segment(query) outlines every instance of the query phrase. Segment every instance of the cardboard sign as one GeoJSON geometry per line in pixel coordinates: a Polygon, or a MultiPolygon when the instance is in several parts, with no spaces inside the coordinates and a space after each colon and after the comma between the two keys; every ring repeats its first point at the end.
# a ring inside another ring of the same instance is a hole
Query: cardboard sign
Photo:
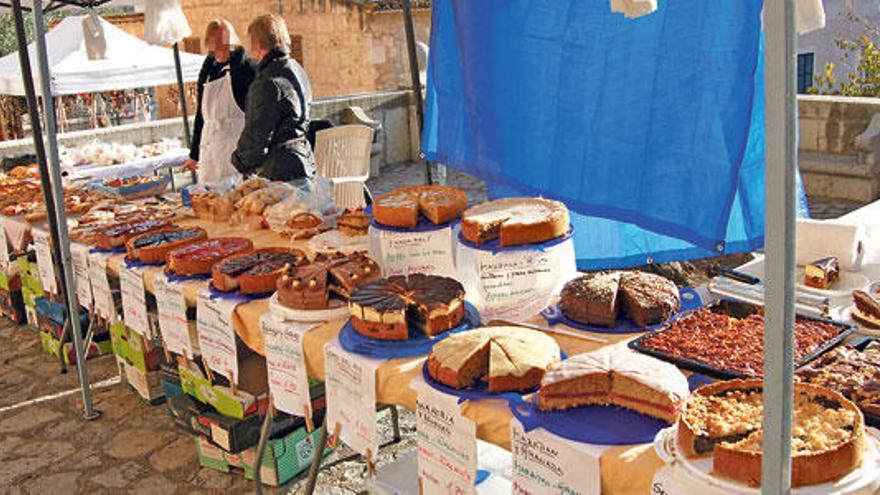
{"type": "Polygon", "coordinates": [[[494,253],[488,251],[474,250],[475,269],[478,279],[477,283],[481,305],[478,309],[485,320],[500,319],[519,321],[527,319],[538,313],[547,306],[558,281],[558,274],[554,270],[554,261],[549,253],[540,251],[517,250],[494,253]]]}
{"type": "Polygon", "coordinates": [[[220,298],[212,299],[209,290],[200,290],[198,294],[197,307],[197,331],[200,350],[203,362],[215,372],[225,377],[231,377],[234,382],[238,383],[239,370],[237,357],[236,336],[233,324],[233,315],[238,302],[220,298]]]}
{"type": "Polygon", "coordinates": [[[421,273],[452,277],[456,275],[453,252],[452,235],[452,227],[438,230],[425,232],[396,232],[377,229],[371,229],[371,237],[378,237],[378,253],[373,253],[382,268],[384,276],[405,275],[413,273],[421,273]]]}
{"type": "Polygon", "coordinates": [[[379,446],[379,436],[376,418],[376,402],[375,373],[381,362],[346,352],[335,340],[325,344],[324,350],[325,360],[325,385],[327,405],[327,426],[331,435],[335,433],[338,424],[340,435],[339,439],[355,451],[375,461],[379,446]]]}
{"type": "Polygon", "coordinates": [[[6,234],[5,226],[0,223],[0,268],[5,268],[9,266],[10,262],[9,246],[6,234]]]}
{"type": "Polygon", "coordinates": [[[123,316],[126,326],[143,336],[152,337],[148,319],[143,274],[141,269],[132,268],[128,268],[122,264],[119,271],[121,296],[123,308],[123,316]]]}
{"type": "Polygon", "coordinates": [[[556,436],[540,428],[527,433],[515,418],[511,423],[511,446],[513,458],[513,493],[522,493],[556,495],[560,494],[585,495],[601,493],[600,455],[608,447],[577,444],[556,436]]]}
{"type": "Polygon", "coordinates": [[[425,495],[440,494],[476,494],[477,452],[476,427],[473,421],[463,416],[456,397],[441,394],[426,386],[418,388],[419,395],[417,402],[417,456],[422,490],[425,495]]]}
{"type": "Polygon", "coordinates": [[[276,320],[271,314],[265,314],[261,319],[261,327],[264,343],[269,386],[275,407],[279,410],[297,416],[303,416],[312,412],[308,381],[303,348],[303,335],[317,325],[313,323],[304,323],[276,320]]]}
{"type": "Polygon", "coordinates": [[[89,278],[94,300],[96,313],[100,316],[112,322],[117,320],[118,316],[116,313],[115,305],[107,274],[107,260],[108,256],[100,253],[94,253],[89,255],[89,278]]]}
{"type": "Polygon", "coordinates": [[[182,284],[169,281],[164,273],[156,276],[155,285],[158,319],[160,331],[166,349],[170,352],[180,355],[186,355],[190,360],[194,358],[194,344],[190,341],[189,325],[187,315],[187,308],[182,284]]]}
{"type": "Polygon", "coordinates": [[[90,280],[88,246],[76,243],[72,243],[70,247],[73,265],[73,269],[76,287],[76,292],[79,304],[88,309],[91,309],[93,305],[93,298],[90,280]]]}
{"type": "Polygon", "coordinates": [[[41,283],[46,291],[54,294],[58,293],[55,269],[49,239],[49,234],[41,231],[34,230],[32,234],[36,253],[37,262],[41,283]]]}

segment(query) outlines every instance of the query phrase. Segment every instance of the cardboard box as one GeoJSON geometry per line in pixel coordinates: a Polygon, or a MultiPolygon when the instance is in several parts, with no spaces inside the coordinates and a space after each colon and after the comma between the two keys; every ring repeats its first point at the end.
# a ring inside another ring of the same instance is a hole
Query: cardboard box
{"type": "Polygon", "coordinates": [[[13,263],[8,270],[0,270],[0,289],[7,291],[20,292],[22,285],[18,264],[13,263]]]}
{"type": "Polygon", "coordinates": [[[159,366],[159,371],[162,382],[163,388],[166,398],[168,398],[184,394],[180,381],[180,377],[175,364],[174,365],[164,362],[159,366]]]}
{"type": "Polygon", "coordinates": [[[142,372],[136,367],[127,362],[123,362],[122,367],[124,368],[126,381],[143,399],[152,404],[156,404],[164,401],[164,394],[160,377],[158,371],[142,372]]]}
{"type": "Polygon", "coordinates": [[[115,322],[110,325],[110,333],[114,353],[126,360],[127,363],[135,367],[143,373],[158,371],[160,364],[165,360],[162,351],[157,347],[153,346],[152,342],[127,327],[123,322],[119,322],[115,322]]]}
{"type": "MultiPolygon", "coordinates": [[[[309,433],[302,427],[270,439],[267,443],[266,452],[259,465],[262,481],[265,485],[278,486],[287,482],[310,466],[321,432],[320,427],[309,433]]],[[[230,453],[213,444],[204,435],[194,439],[201,466],[228,473],[234,469],[241,470],[247,479],[255,479],[256,459],[256,446],[237,454],[230,453]]],[[[321,455],[326,456],[332,451],[328,446],[321,455]]],[[[320,425],[320,419],[316,416],[315,423],[320,425]]]]}
{"type": "Polygon", "coordinates": [[[203,403],[210,405],[219,413],[232,418],[241,419],[253,414],[259,414],[265,411],[268,404],[268,382],[265,358],[255,354],[251,354],[239,362],[240,382],[234,395],[231,388],[227,385],[228,381],[222,377],[217,377],[218,383],[213,385],[207,378],[198,363],[190,361],[188,366],[183,362],[179,362],[178,367],[183,391],[203,403]]]}
{"type": "Polygon", "coordinates": [[[24,302],[22,296],[21,288],[13,291],[4,289],[0,289],[0,310],[4,316],[18,324],[22,324],[26,322],[26,318],[24,302]]]}
{"type": "MultiPolygon", "coordinates": [[[[38,325],[41,332],[52,333],[56,339],[61,339],[63,332],[66,318],[64,306],[47,298],[38,298],[36,301],[36,310],[38,325]]],[[[81,335],[84,337],[87,333],[89,322],[87,313],[80,313],[80,323],[81,335]]]]}
{"type": "Polygon", "coordinates": [[[38,322],[35,308],[32,306],[25,305],[25,310],[26,320],[27,326],[33,329],[38,330],[39,326],[39,322],[38,322]]]}
{"type": "Polygon", "coordinates": [[[199,415],[210,410],[210,406],[202,403],[185,394],[180,395],[167,397],[167,405],[168,413],[175,425],[182,430],[195,436],[200,435],[210,436],[210,427],[200,422],[199,415]]]}

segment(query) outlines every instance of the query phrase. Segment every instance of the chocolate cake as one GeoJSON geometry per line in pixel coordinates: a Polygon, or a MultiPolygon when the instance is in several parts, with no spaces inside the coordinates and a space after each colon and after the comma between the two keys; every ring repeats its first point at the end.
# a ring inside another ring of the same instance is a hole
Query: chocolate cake
{"type": "Polygon", "coordinates": [[[621,272],[600,272],[580,277],[571,281],[565,285],[561,293],[560,309],[569,319],[582,324],[610,327],[615,325],[618,312],[618,294],[621,272]]]}
{"type": "Polygon", "coordinates": [[[257,294],[275,291],[276,281],[285,266],[294,264],[301,258],[305,257],[304,253],[298,250],[294,251],[284,248],[262,248],[253,252],[229,257],[214,265],[212,269],[212,279],[214,287],[218,290],[225,291],[239,290],[239,292],[246,294],[257,294]]]}
{"type": "Polygon", "coordinates": [[[113,249],[124,245],[128,240],[137,235],[158,230],[172,225],[167,220],[149,219],[145,220],[119,223],[102,228],[96,232],[95,237],[96,244],[99,249],[113,249]]]}
{"type": "Polygon", "coordinates": [[[328,309],[331,293],[346,299],[357,286],[378,279],[381,274],[377,263],[360,251],[349,255],[338,252],[330,255],[318,254],[313,261],[303,257],[285,268],[277,282],[277,296],[280,304],[294,309],[309,310],[328,309]]]}
{"type": "Polygon", "coordinates": [[[835,282],[839,280],[840,275],[840,271],[838,258],[832,256],[823,258],[810,263],[805,266],[805,278],[804,282],[805,286],[826,290],[835,282]]]}
{"type": "Polygon", "coordinates": [[[852,319],[864,327],[871,329],[880,329],[880,303],[870,294],[863,291],[857,290],[853,292],[853,301],[854,305],[852,311],[852,319]]]}
{"type": "Polygon", "coordinates": [[[407,276],[395,276],[381,279],[359,287],[352,294],[349,301],[353,329],[364,336],[385,340],[408,340],[410,326],[430,336],[436,335],[449,330],[459,325],[464,315],[464,287],[457,281],[447,277],[419,274],[414,274],[407,276]]]}
{"type": "Polygon", "coordinates": [[[640,326],[644,328],[664,322],[680,309],[679,291],[673,282],[661,276],[643,272],[626,272],[621,276],[620,293],[622,308],[627,317],[640,326]]]}
{"type": "Polygon", "coordinates": [[[186,227],[182,228],[170,227],[134,236],[126,242],[126,248],[129,259],[136,260],[146,263],[164,263],[167,253],[175,249],[207,239],[207,234],[204,229],[197,227],[186,227]]]}

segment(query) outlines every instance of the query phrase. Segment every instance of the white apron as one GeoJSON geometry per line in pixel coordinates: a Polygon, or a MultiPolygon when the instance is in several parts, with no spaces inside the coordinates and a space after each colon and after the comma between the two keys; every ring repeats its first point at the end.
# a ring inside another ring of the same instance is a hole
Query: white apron
{"type": "Polygon", "coordinates": [[[245,125],[245,113],[238,107],[233,94],[231,76],[228,71],[223,77],[205,83],[202,98],[202,114],[204,122],[201,136],[199,158],[199,183],[214,183],[226,177],[239,174],[231,162],[231,156],[236,148],[239,137],[245,125]]]}

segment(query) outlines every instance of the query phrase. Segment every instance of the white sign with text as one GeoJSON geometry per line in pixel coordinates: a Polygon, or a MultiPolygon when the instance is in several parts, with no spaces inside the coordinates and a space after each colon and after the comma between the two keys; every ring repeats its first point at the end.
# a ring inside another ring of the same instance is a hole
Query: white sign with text
{"type": "Polygon", "coordinates": [[[398,232],[371,228],[372,244],[379,253],[372,253],[373,257],[379,262],[385,276],[402,275],[408,275],[414,273],[421,273],[452,277],[456,275],[452,239],[452,227],[424,232],[398,232]]]}
{"type": "Polygon", "coordinates": [[[54,263],[50,243],[49,234],[45,232],[34,230],[32,234],[35,248],[40,280],[44,290],[53,294],[57,294],[58,290],[54,263]]]}
{"type": "Polygon", "coordinates": [[[160,273],[155,278],[155,291],[160,332],[166,349],[170,352],[180,355],[185,355],[190,359],[194,359],[194,343],[190,340],[189,325],[187,315],[187,307],[182,284],[169,281],[164,273],[160,273]]]}
{"type": "Polygon", "coordinates": [[[496,253],[482,250],[471,250],[474,274],[473,281],[476,285],[476,291],[467,291],[475,294],[475,302],[484,320],[501,319],[520,321],[530,318],[548,306],[559,283],[561,271],[556,270],[556,261],[551,253],[535,250],[515,250],[496,253]]]}
{"type": "Polygon", "coordinates": [[[339,434],[339,439],[355,451],[375,461],[379,446],[379,435],[376,414],[376,394],[375,381],[376,370],[383,361],[370,359],[350,353],[342,349],[336,340],[324,344],[325,366],[325,385],[327,405],[327,420],[328,434],[339,434]]]}
{"type": "Polygon", "coordinates": [[[417,449],[420,485],[424,495],[437,495],[456,494],[467,495],[476,493],[477,453],[476,428],[475,423],[462,415],[457,397],[439,393],[426,385],[422,385],[417,388],[418,393],[417,406],[417,449]]]}
{"type": "Polygon", "coordinates": [[[199,346],[203,361],[213,371],[238,383],[239,374],[236,341],[236,335],[233,325],[233,315],[238,302],[220,298],[212,299],[211,294],[207,289],[199,290],[197,304],[197,330],[199,346]]]}
{"type": "Polygon", "coordinates": [[[601,493],[601,480],[600,461],[601,453],[608,447],[577,444],[561,438],[540,428],[525,432],[520,422],[513,418],[511,422],[511,447],[513,458],[513,493],[526,493],[538,495],[588,495],[601,493]]]}
{"type": "Polygon", "coordinates": [[[105,318],[112,322],[118,318],[116,312],[115,305],[107,274],[107,260],[108,256],[100,253],[92,253],[89,257],[89,277],[95,304],[95,310],[98,316],[105,318]]]}
{"type": "Polygon", "coordinates": [[[5,226],[0,223],[0,268],[4,268],[8,267],[10,263],[10,259],[9,246],[6,234],[5,226]]]}
{"type": "Polygon", "coordinates": [[[260,321],[264,344],[269,386],[274,405],[279,410],[292,415],[305,417],[312,414],[307,371],[304,358],[303,339],[305,334],[318,324],[277,320],[270,314],[264,314],[260,321]]]}
{"type": "Polygon", "coordinates": [[[148,318],[144,283],[142,270],[137,268],[127,268],[123,262],[119,267],[120,286],[123,309],[123,318],[127,327],[143,336],[151,338],[152,336],[148,318]]]}
{"type": "Polygon", "coordinates": [[[70,247],[76,288],[76,292],[79,304],[88,309],[91,309],[93,305],[93,297],[90,279],[89,258],[89,247],[85,245],[77,243],[71,243],[70,247]]]}

